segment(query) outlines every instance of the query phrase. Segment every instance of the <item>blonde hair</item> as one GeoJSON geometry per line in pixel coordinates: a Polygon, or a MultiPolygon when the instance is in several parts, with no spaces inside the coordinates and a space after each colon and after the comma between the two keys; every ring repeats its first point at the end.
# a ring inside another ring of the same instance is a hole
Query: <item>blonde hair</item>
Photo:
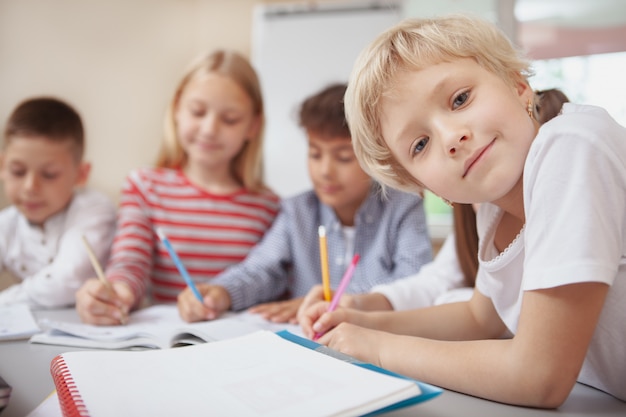
{"type": "Polygon", "coordinates": [[[183,168],[187,161],[187,156],[179,143],[175,118],[176,108],[182,92],[189,81],[198,74],[215,73],[228,77],[237,83],[248,95],[252,101],[254,114],[260,118],[260,127],[256,138],[250,138],[232,162],[233,176],[246,188],[251,191],[261,191],[267,189],[263,180],[263,142],[264,108],[260,83],[256,72],[247,59],[237,52],[224,50],[217,50],[207,55],[202,56],[192,63],[180,81],[166,111],[164,126],[164,137],[156,162],[156,167],[173,168],[183,168]]]}
{"type": "Polygon", "coordinates": [[[482,19],[466,15],[452,15],[431,19],[406,19],[381,34],[359,55],[351,75],[345,97],[346,115],[351,132],[356,155],[363,169],[382,184],[407,191],[421,193],[424,188],[395,160],[382,135],[380,119],[382,98],[392,90],[397,75],[409,71],[416,71],[435,64],[465,58],[472,58],[482,67],[511,83],[522,76],[525,81],[531,74],[529,63],[496,26],[482,19]]]}

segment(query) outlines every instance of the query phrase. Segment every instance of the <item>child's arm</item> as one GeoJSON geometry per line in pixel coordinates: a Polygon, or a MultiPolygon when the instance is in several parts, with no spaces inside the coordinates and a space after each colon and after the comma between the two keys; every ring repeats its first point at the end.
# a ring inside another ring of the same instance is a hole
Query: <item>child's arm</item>
{"type": "Polygon", "coordinates": [[[400,334],[412,335],[444,340],[458,340],[473,339],[479,337],[487,338],[498,337],[503,334],[506,328],[496,313],[491,301],[476,291],[471,301],[398,312],[390,311],[367,312],[350,309],[341,308],[331,313],[327,313],[328,303],[318,303],[309,308],[300,323],[305,334],[310,337],[314,332],[325,333],[344,322],[373,329],[400,334]],[[448,323],[445,327],[439,323],[448,323]]]}
{"type": "MultiPolygon", "coordinates": [[[[450,234],[439,251],[435,260],[421,267],[418,273],[399,279],[387,284],[378,285],[372,288],[370,293],[360,294],[345,294],[340,301],[340,306],[366,311],[391,310],[405,310],[431,306],[440,295],[464,285],[464,276],[459,266],[454,243],[454,234],[450,234]]],[[[312,323],[317,320],[318,316],[315,308],[311,309],[313,305],[323,300],[323,291],[321,286],[315,286],[307,294],[297,313],[298,321],[303,327],[305,334],[312,333],[311,328],[312,323]]]]}
{"type": "MultiPolygon", "coordinates": [[[[490,300],[478,294],[468,303],[467,319],[458,308],[467,303],[456,303],[408,312],[395,313],[405,326],[413,328],[412,335],[421,334],[446,340],[467,340],[453,342],[398,335],[365,329],[349,324],[341,324],[324,335],[319,341],[333,348],[358,358],[442,387],[501,402],[538,407],[558,407],[567,398],[578,376],[609,287],[601,283],[582,283],[541,290],[529,291],[524,294],[523,307],[516,336],[511,339],[497,339],[496,312],[485,305],[490,300]],[[462,328],[472,326],[473,321],[474,331],[456,333],[462,328]],[[484,340],[471,340],[485,338],[489,332],[492,337],[484,340]]],[[[384,327],[387,317],[378,317],[377,328],[384,327]]]]}
{"type": "MultiPolygon", "coordinates": [[[[362,294],[344,294],[339,301],[339,306],[349,308],[366,311],[372,311],[385,310],[383,311],[393,310],[392,305],[383,293],[373,292],[362,294]]],[[[299,307],[297,313],[297,322],[301,324],[304,323],[312,323],[309,315],[309,311],[315,311],[315,309],[311,310],[311,307],[324,301],[324,291],[322,285],[316,285],[307,293],[299,307]]]]}
{"type": "Polygon", "coordinates": [[[452,232],[447,238],[433,261],[422,266],[418,272],[409,276],[401,278],[389,283],[375,286],[371,290],[370,297],[360,299],[365,296],[359,295],[351,307],[363,310],[374,310],[382,308],[370,308],[368,304],[376,300],[372,295],[377,294],[385,299],[392,306],[386,309],[401,310],[406,310],[430,306],[434,304],[437,298],[453,289],[465,286],[465,277],[460,267],[456,251],[454,234],[452,232]]]}
{"type": "Polygon", "coordinates": [[[115,209],[109,198],[95,191],[87,190],[76,194],[65,214],[65,224],[58,241],[58,247],[54,258],[42,260],[49,263],[44,267],[17,284],[0,293],[0,303],[23,302],[37,308],[55,308],[73,305],[75,301],[75,293],[88,278],[96,275],[82,241],[82,235],[86,236],[100,262],[106,262],[115,228],[115,209]]]}
{"type": "Polygon", "coordinates": [[[260,303],[278,299],[288,289],[289,269],[292,259],[290,243],[292,238],[290,234],[299,232],[291,229],[285,211],[281,210],[270,228],[259,243],[253,248],[242,262],[228,268],[211,281],[211,284],[220,286],[226,289],[230,297],[228,309],[241,310],[260,303]]]}
{"type": "Polygon", "coordinates": [[[146,294],[153,265],[153,253],[157,238],[148,214],[149,206],[143,191],[145,187],[142,183],[143,179],[139,176],[138,171],[134,171],[128,177],[123,187],[117,222],[117,229],[111,252],[111,256],[105,272],[108,279],[112,282],[120,282],[126,284],[133,294],[131,304],[127,306],[129,310],[137,307],[146,294]]]}
{"type": "Polygon", "coordinates": [[[212,280],[210,284],[201,284],[197,286],[204,299],[203,306],[188,288],[178,296],[178,305],[179,313],[183,319],[189,322],[214,319],[227,310],[240,310],[262,302],[279,298],[287,289],[288,272],[287,268],[291,261],[289,242],[289,229],[284,212],[281,211],[261,241],[253,248],[242,262],[228,268],[212,280]]]}

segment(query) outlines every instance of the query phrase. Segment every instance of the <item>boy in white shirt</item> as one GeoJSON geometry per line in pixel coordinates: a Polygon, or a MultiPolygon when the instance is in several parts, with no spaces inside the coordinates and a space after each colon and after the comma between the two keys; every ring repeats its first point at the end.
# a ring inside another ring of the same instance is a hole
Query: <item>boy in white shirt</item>
{"type": "Polygon", "coordinates": [[[101,263],[106,262],[115,229],[116,211],[110,199],[101,193],[83,188],[90,172],[90,164],[83,160],[85,142],[83,125],[79,114],[69,105],[57,99],[41,97],[27,100],[18,105],[8,119],[4,132],[4,142],[0,159],[0,175],[6,196],[12,205],[0,211],[0,269],[9,271],[18,282],[0,292],[0,305],[25,303],[35,308],[57,308],[74,304],[75,293],[85,280],[93,275],[93,269],[82,240],[82,234],[88,240],[101,263]]]}

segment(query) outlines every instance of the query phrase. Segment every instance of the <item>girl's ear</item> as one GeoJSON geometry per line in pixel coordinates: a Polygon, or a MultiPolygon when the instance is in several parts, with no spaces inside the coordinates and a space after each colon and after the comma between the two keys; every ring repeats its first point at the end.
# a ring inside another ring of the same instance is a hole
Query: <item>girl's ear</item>
{"type": "Polygon", "coordinates": [[[91,169],[91,164],[83,161],[79,163],[78,170],[78,174],[75,185],[78,186],[85,186],[88,180],[91,169]]]}
{"type": "Polygon", "coordinates": [[[528,83],[525,77],[521,74],[517,73],[513,81],[514,83],[515,90],[518,96],[525,104],[528,100],[533,98],[534,92],[528,83]]]}

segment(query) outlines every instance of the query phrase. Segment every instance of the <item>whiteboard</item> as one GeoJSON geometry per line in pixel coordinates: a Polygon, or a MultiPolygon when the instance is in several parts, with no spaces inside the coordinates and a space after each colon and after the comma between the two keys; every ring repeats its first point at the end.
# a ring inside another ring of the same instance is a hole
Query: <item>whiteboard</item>
{"type": "Polygon", "coordinates": [[[360,52],[379,34],[401,20],[402,12],[400,3],[396,1],[367,1],[361,0],[330,4],[307,2],[255,6],[252,33],[252,62],[259,75],[263,91],[266,114],[264,161],[267,184],[282,197],[288,197],[311,188],[307,170],[307,145],[305,133],[298,125],[297,116],[300,103],[306,98],[332,83],[347,82],[354,62],[360,52]]]}

